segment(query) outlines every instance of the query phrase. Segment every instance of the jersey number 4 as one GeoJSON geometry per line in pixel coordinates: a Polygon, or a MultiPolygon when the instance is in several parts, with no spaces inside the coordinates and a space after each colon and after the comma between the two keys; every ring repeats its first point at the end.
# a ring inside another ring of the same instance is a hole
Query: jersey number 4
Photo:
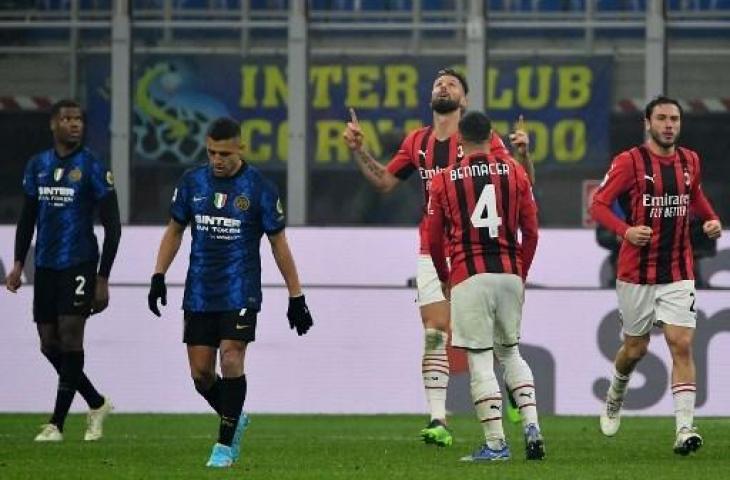
{"type": "Polygon", "coordinates": [[[496,200],[496,192],[493,184],[486,184],[482,190],[475,207],[470,217],[472,224],[475,228],[489,228],[489,237],[494,238],[499,237],[498,229],[502,224],[502,219],[498,214],[496,200]]]}

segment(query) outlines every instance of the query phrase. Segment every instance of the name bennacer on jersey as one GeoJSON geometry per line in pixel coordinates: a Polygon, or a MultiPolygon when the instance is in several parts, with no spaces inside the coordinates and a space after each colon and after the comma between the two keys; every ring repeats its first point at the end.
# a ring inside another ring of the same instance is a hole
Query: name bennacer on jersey
{"type": "Polygon", "coordinates": [[[451,181],[467,178],[492,175],[509,175],[509,165],[506,163],[477,163],[479,164],[466,165],[455,167],[449,173],[449,177],[451,181]]]}

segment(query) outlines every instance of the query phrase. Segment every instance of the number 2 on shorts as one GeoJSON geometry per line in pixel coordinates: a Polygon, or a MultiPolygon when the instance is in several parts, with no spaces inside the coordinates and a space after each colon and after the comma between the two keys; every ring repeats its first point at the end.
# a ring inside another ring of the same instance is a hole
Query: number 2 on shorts
{"type": "Polygon", "coordinates": [[[75,294],[78,296],[83,296],[84,294],[85,281],[86,283],[85,276],[79,275],[75,277],[75,281],[78,282],[77,286],[75,290],[75,294]]]}

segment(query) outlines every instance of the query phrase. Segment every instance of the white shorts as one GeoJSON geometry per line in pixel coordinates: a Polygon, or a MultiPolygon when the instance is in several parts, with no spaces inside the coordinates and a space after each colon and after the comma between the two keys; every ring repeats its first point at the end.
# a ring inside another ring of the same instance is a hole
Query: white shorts
{"type": "Polygon", "coordinates": [[[418,260],[416,281],[417,285],[417,303],[422,306],[446,300],[441,289],[441,285],[437,273],[430,255],[420,254],[418,260]]]}
{"type": "Polygon", "coordinates": [[[506,274],[484,273],[475,275],[453,287],[451,293],[452,346],[473,349],[486,349],[493,348],[494,344],[509,346],[515,345],[519,342],[524,296],[524,284],[518,275],[506,274]]]}
{"type": "Polygon", "coordinates": [[[694,280],[683,280],[667,284],[635,284],[617,280],[616,289],[623,332],[630,336],[642,336],[648,334],[654,324],[667,324],[692,328],[696,328],[695,293],[695,287],[694,280]]]}

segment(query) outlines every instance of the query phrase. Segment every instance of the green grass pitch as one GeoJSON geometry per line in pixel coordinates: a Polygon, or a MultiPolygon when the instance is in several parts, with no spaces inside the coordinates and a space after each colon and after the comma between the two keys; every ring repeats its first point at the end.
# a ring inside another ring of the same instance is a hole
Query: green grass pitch
{"type": "Polygon", "coordinates": [[[242,460],[231,469],[213,471],[204,467],[217,433],[217,419],[211,415],[166,415],[114,414],[107,420],[104,439],[95,443],[83,443],[84,415],[72,415],[67,422],[64,442],[57,444],[35,444],[32,439],[47,416],[26,414],[0,414],[0,479],[163,479],[239,478],[246,479],[456,479],[533,480],[556,479],[626,479],[653,480],[702,478],[707,479],[730,479],[730,419],[699,418],[696,423],[706,443],[696,454],[683,458],[672,453],[674,419],[670,418],[646,418],[624,417],[620,433],[614,438],[605,438],[599,433],[597,417],[545,417],[541,419],[547,453],[545,461],[525,461],[523,442],[519,426],[508,424],[506,432],[512,451],[512,460],[487,464],[465,464],[457,461],[480,443],[482,432],[472,416],[458,416],[450,419],[456,442],[452,447],[442,448],[420,444],[417,433],[425,422],[425,417],[398,415],[361,416],[273,415],[254,415],[244,440],[242,460]]]}

